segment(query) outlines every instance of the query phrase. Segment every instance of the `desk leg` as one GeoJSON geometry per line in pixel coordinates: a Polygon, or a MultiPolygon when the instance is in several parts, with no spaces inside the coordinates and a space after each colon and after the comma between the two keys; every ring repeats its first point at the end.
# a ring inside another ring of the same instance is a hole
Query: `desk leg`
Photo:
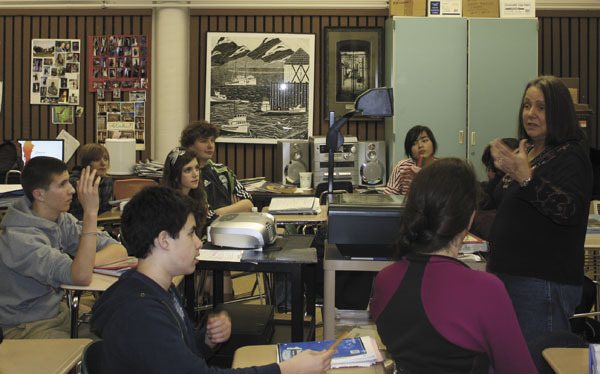
{"type": "Polygon", "coordinates": [[[71,314],[70,319],[71,317],[71,338],[78,338],[78,320],[79,300],[81,295],[81,291],[77,290],[68,290],[67,292],[68,302],[71,314]]]}
{"type": "Polygon", "coordinates": [[[223,270],[213,270],[213,308],[222,303],[223,303],[223,270]]]}
{"type": "Polygon", "coordinates": [[[302,278],[301,266],[295,266],[291,274],[292,278],[292,304],[291,327],[291,342],[299,342],[304,340],[303,325],[303,291],[302,278]]]}
{"type": "Polygon", "coordinates": [[[323,319],[324,329],[324,340],[330,340],[335,339],[335,271],[325,269],[324,272],[324,307],[323,305],[324,313],[323,319]]]}

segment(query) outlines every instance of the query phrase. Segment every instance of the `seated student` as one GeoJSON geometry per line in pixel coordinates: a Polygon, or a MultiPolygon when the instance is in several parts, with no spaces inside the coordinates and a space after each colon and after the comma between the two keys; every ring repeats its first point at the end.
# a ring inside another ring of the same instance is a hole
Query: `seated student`
{"type": "MultiPolygon", "coordinates": [[[[180,142],[182,147],[192,149],[196,152],[199,165],[201,169],[201,176],[203,180],[209,206],[218,215],[223,215],[228,213],[251,212],[253,207],[252,197],[238,180],[233,172],[227,166],[215,163],[211,160],[215,151],[215,139],[220,135],[217,126],[203,120],[191,124],[182,131],[180,142]]],[[[224,276],[224,300],[228,301],[233,299],[234,294],[230,271],[225,271],[224,276]]]]}
{"type": "MultiPolygon", "coordinates": [[[[197,204],[199,209],[195,214],[198,226],[203,228],[216,218],[216,213],[208,207],[207,198],[200,172],[200,168],[197,159],[197,154],[193,149],[177,148],[169,153],[164,163],[163,172],[162,184],[168,187],[172,188],[193,199],[197,204]]],[[[198,236],[202,238],[204,232],[197,232],[198,236]]]]}
{"type": "Polygon", "coordinates": [[[200,166],[209,205],[219,215],[237,212],[248,212],[252,211],[253,205],[251,196],[245,189],[237,179],[234,173],[224,165],[215,163],[211,160],[215,151],[215,139],[219,136],[219,132],[216,126],[206,121],[199,121],[188,126],[182,131],[180,142],[182,147],[187,148],[191,148],[197,153],[199,166],[200,166]]]}
{"type": "Polygon", "coordinates": [[[452,158],[438,160],[417,173],[410,190],[400,228],[399,253],[401,257],[396,263],[380,271],[375,279],[371,309],[380,337],[395,361],[397,370],[403,373],[479,373],[486,372],[505,373],[536,373],[535,369],[509,297],[503,284],[495,275],[473,270],[457,259],[458,252],[475,212],[479,186],[472,167],[464,161],[452,158]]]}
{"type": "MultiPolygon", "coordinates": [[[[172,281],[173,276],[193,273],[195,269],[196,259],[202,244],[196,233],[198,229],[195,222],[193,200],[165,186],[147,187],[135,195],[125,207],[122,217],[122,236],[130,254],[139,258],[138,269],[127,272],[101,296],[93,307],[92,327],[104,340],[101,364],[103,373],[221,373],[234,371],[208,367],[205,358],[217,345],[228,340],[231,332],[231,320],[224,310],[209,316],[205,328],[199,331],[195,331],[172,281]]],[[[310,351],[283,363],[238,370],[234,372],[249,373],[323,373],[330,365],[331,353],[310,351]]]]}
{"type": "Polygon", "coordinates": [[[9,208],[0,225],[0,325],[4,330],[5,338],[68,338],[70,334],[70,313],[63,299],[64,293],[60,288],[60,284],[90,285],[94,266],[116,261],[126,256],[126,250],[108,235],[97,231],[98,191],[99,179],[89,167],[83,169],[77,190],[84,213],[82,223],[67,212],[75,190],[70,183],[66,164],[54,158],[41,156],[33,158],[25,165],[21,178],[25,196],[9,208]]]}
{"type": "Polygon", "coordinates": [[[428,127],[418,125],[413,127],[407,132],[404,143],[405,152],[408,157],[407,159],[399,161],[394,168],[391,174],[385,189],[385,194],[404,195],[408,194],[411,183],[415,176],[421,169],[435,159],[434,155],[437,149],[437,143],[432,132],[428,127]]]}
{"type": "MultiPolygon", "coordinates": [[[[98,214],[111,210],[110,202],[113,197],[113,179],[106,174],[110,165],[110,157],[108,151],[103,145],[95,143],[89,143],[80,148],[79,153],[80,165],[74,168],[70,177],[70,182],[75,186],[81,175],[83,169],[89,166],[96,171],[96,176],[100,177],[99,194],[100,201],[98,214]]],[[[78,199],[77,193],[73,197],[69,212],[77,218],[81,220],[83,216],[83,209],[78,199]]]]}

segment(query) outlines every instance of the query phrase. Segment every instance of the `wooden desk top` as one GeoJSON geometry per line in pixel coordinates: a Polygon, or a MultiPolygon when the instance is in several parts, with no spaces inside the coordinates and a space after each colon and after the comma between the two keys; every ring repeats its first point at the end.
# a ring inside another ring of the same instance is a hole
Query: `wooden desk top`
{"type": "MultiPolygon", "coordinates": [[[[89,286],[79,286],[64,284],[60,285],[62,289],[69,290],[96,291],[101,292],[105,291],[117,281],[118,277],[102,274],[97,273],[93,273],[92,280],[89,286]]],[[[173,278],[173,283],[177,286],[181,283],[184,278],[184,275],[180,275],[173,278]]]]}
{"type": "Polygon", "coordinates": [[[542,351],[542,355],[557,374],[587,374],[589,371],[588,364],[589,366],[589,352],[588,348],[548,348],[542,351]]]}
{"type": "Polygon", "coordinates": [[[96,291],[105,291],[113,284],[118,280],[118,277],[102,274],[97,273],[93,273],[92,278],[90,285],[86,286],[79,286],[66,284],[62,284],[61,288],[68,290],[96,291]]]}
{"type": "Polygon", "coordinates": [[[97,221],[98,223],[102,223],[116,221],[120,221],[121,217],[121,211],[118,209],[112,209],[109,211],[107,211],[99,215],[98,216],[97,221]]]}
{"type": "Polygon", "coordinates": [[[0,373],[47,374],[57,374],[68,373],[80,360],[84,349],[92,340],[88,339],[7,339],[0,344],[0,373]]]}
{"type": "MultiPolygon", "coordinates": [[[[263,345],[245,346],[237,349],[234,354],[232,368],[241,368],[271,364],[277,361],[277,346],[273,344],[271,345],[263,345]]],[[[386,372],[382,363],[366,368],[362,367],[352,368],[347,368],[331,369],[327,371],[328,373],[343,374],[385,374],[386,372]]]]}

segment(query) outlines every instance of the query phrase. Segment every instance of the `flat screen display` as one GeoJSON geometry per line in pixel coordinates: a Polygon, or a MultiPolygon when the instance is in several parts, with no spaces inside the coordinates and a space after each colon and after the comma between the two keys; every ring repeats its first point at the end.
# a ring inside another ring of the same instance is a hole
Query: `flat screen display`
{"type": "Polygon", "coordinates": [[[53,140],[18,140],[21,148],[21,155],[24,165],[32,158],[39,156],[43,156],[54,157],[64,162],[64,141],[61,139],[57,139],[53,140]]]}

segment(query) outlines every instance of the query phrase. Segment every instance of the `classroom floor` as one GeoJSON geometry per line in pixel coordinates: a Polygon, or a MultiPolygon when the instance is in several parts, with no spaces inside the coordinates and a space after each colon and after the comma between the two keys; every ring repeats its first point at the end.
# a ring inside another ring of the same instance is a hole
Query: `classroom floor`
{"type": "MultiPolygon", "coordinates": [[[[246,275],[235,277],[235,275],[241,272],[231,272],[234,277],[233,282],[233,287],[235,292],[236,298],[245,296],[249,296],[257,280],[255,273],[247,273],[246,275]]],[[[322,308],[317,307],[316,312],[316,319],[315,340],[323,340],[322,308]]],[[[291,319],[291,313],[280,313],[275,310],[275,318],[281,320],[291,319]]],[[[261,300],[259,298],[244,302],[251,304],[260,304],[261,300]]],[[[258,276],[258,281],[260,286],[260,290],[264,291],[262,276],[258,276]]],[[[259,295],[256,290],[253,295],[259,295]]],[[[264,303],[264,298],[262,302],[264,303]]]]}

